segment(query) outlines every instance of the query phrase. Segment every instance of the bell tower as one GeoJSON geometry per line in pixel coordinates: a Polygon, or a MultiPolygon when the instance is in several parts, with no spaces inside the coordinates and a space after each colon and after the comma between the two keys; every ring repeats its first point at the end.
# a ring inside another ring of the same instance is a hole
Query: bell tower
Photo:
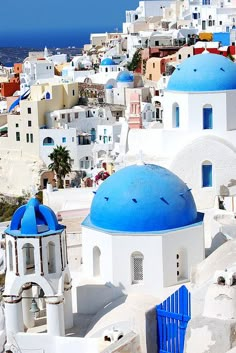
{"type": "Polygon", "coordinates": [[[4,297],[7,341],[9,347],[12,343],[13,335],[19,332],[23,332],[30,328],[34,327],[37,317],[42,313],[46,316],[47,328],[47,334],[54,336],[63,336],[66,329],[73,327],[73,321],[71,291],[71,278],[68,265],[67,243],[65,226],[58,224],[55,213],[48,207],[41,204],[37,198],[32,198],[27,204],[22,206],[17,209],[12,218],[10,225],[5,231],[6,247],[6,272],[4,297]]]}
{"type": "Polygon", "coordinates": [[[137,129],[141,129],[142,127],[141,107],[140,100],[140,95],[137,93],[133,93],[130,97],[130,108],[128,124],[130,129],[134,128],[137,129]]]}

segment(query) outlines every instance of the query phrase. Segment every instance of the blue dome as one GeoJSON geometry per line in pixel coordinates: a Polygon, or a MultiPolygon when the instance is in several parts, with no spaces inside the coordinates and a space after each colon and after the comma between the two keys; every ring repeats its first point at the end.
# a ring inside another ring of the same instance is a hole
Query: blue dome
{"type": "Polygon", "coordinates": [[[92,203],[90,215],[83,225],[89,224],[93,226],[108,230],[116,231],[137,232],[159,231],[173,229],[196,223],[198,220],[198,215],[193,197],[190,190],[182,180],[170,171],[162,167],[155,165],[148,164],[146,165],[135,165],[124,168],[111,176],[102,183],[95,195],[92,203]]]}
{"type": "Polygon", "coordinates": [[[108,86],[107,84],[105,88],[108,89],[113,89],[113,85],[112,84],[108,84],[108,86]]]}
{"type": "Polygon", "coordinates": [[[116,65],[116,63],[110,58],[106,58],[102,60],[101,65],[103,66],[107,66],[116,65]]]}
{"type": "Polygon", "coordinates": [[[134,81],[134,77],[133,74],[132,74],[128,71],[123,71],[121,72],[120,72],[117,78],[117,82],[121,82],[124,83],[128,82],[132,82],[134,81]]]}
{"type": "Polygon", "coordinates": [[[236,89],[236,65],[229,59],[217,54],[212,54],[208,53],[206,54],[201,54],[193,56],[185,60],[184,62],[177,66],[176,70],[174,71],[169,80],[167,88],[168,90],[179,91],[195,92],[208,91],[218,91],[231,90],[236,89]]]}
{"type": "Polygon", "coordinates": [[[61,225],[59,225],[55,214],[50,208],[41,204],[37,198],[31,198],[27,204],[19,207],[14,213],[9,227],[7,228],[6,233],[15,236],[41,236],[53,234],[64,231],[65,227],[61,225]]]}

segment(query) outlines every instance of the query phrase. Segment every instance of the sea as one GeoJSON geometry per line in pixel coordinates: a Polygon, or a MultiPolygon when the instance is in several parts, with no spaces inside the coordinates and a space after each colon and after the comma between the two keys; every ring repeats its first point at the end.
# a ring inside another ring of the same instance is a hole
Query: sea
{"type": "Polygon", "coordinates": [[[90,27],[89,28],[61,30],[61,29],[50,31],[42,30],[39,32],[26,31],[22,32],[9,32],[4,35],[3,32],[0,36],[0,63],[9,66],[15,62],[22,62],[26,56],[24,55],[29,51],[38,51],[43,50],[45,46],[54,53],[58,52],[67,53],[64,49],[75,49],[79,48],[80,52],[84,45],[90,43],[90,33],[100,33],[114,31],[114,28],[101,27],[97,28],[90,27]]]}

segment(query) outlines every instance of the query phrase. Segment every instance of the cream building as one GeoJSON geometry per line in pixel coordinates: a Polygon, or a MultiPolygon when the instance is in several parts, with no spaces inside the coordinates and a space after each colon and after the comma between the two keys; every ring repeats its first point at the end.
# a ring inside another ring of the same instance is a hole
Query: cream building
{"type": "Polygon", "coordinates": [[[78,103],[78,84],[74,83],[65,83],[63,84],[47,84],[35,85],[31,87],[30,96],[26,99],[20,101],[20,110],[14,110],[7,116],[7,121],[8,133],[0,137],[1,165],[1,171],[2,183],[1,192],[8,194],[22,194],[22,190],[30,191],[34,188],[39,186],[41,174],[46,167],[40,157],[40,129],[45,128],[46,124],[46,113],[58,109],[63,109],[70,108],[78,103]],[[6,169],[8,172],[6,175],[6,169]]]}

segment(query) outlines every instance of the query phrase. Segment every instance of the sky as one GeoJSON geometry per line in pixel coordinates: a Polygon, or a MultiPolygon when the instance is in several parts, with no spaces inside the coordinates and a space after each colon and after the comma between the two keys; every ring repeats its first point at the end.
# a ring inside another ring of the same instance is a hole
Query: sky
{"type": "Polygon", "coordinates": [[[89,33],[93,32],[108,31],[122,30],[122,24],[125,20],[125,10],[135,10],[138,6],[139,0],[101,0],[97,1],[93,0],[39,0],[34,1],[30,0],[12,1],[7,0],[2,3],[1,10],[0,33],[0,47],[5,46],[23,46],[27,44],[31,46],[37,43],[38,46],[52,46],[52,41],[56,47],[63,42],[69,41],[67,45],[81,45],[89,41],[89,33]]]}

